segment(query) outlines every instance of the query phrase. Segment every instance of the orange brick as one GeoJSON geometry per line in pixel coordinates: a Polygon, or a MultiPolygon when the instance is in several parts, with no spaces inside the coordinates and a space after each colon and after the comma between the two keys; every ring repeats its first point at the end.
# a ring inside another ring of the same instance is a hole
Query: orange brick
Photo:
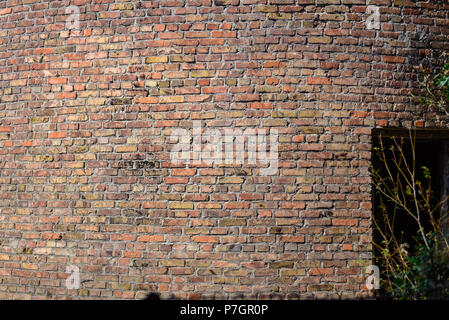
{"type": "Polygon", "coordinates": [[[52,139],[66,138],[68,136],[68,132],[50,132],[49,134],[49,138],[52,139]]]}
{"type": "Polygon", "coordinates": [[[137,238],[137,241],[142,242],[163,242],[164,240],[164,236],[162,235],[142,235],[137,238]]]}
{"type": "Polygon", "coordinates": [[[192,237],[193,241],[203,243],[218,243],[219,241],[218,237],[214,236],[194,236],[192,237]]]}

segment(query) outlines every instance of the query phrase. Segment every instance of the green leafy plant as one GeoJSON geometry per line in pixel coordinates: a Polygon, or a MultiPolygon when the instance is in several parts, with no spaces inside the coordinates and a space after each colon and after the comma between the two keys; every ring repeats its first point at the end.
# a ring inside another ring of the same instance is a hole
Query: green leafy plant
{"type": "Polygon", "coordinates": [[[439,112],[449,116],[449,62],[447,57],[447,53],[443,53],[437,61],[433,63],[429,63],[426,59],[417,67],[419,79],[420,78],[418,91],[412,94],[412,97],[426,109],[435,112],[439,112]]]}
{"type": "Polygon", "coordinates": [[[398,299],[425,299],[449,299],[449,252],[446,247],[440,245],[444,242],[437,238],[435,234],[429,234],[429,247],[420,244],[415,255],[407,257],[407,262],[408,268],[404,269],[392,274],[392,281],[394,285],[391,292],[391,296],[398,299]]]}

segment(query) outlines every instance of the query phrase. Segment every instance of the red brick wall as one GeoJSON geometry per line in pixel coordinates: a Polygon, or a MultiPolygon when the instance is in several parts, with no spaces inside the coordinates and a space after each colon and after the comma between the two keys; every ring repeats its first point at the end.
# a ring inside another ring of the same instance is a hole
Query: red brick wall
{"type": "Polygon", "coordinates": [[[367,296],[363,267],[371,263],[371,202],[369,177],[371,129],[377,126],[443,126],[433,118],[425,122],[410,101],[409,90],[416,85],[413,67],[431,49],[448,49],[448,6],[403,0],[374,0],[369,3],[380,7],[380,29],[367,29],[366,0],[230,0],[142,1],[96,0],[48,1],[40,0],[9,0],[0,2],[0,298],[142,298],[151,291],[165,298],[347,298],[367,296]],[[279,135],[279,167],[275,175],[260,175],[260,166],[224,164],[177,166],[170,161],[170,132],[176,128],[191,128],[193,120],[201,120],[204,128],[277,128],[279,135]],[[66,288],[67,266],[79,267],[81,284],[78,290],[66,288]],[[68,4],[80,9],[80,30],[66,28],[68,4]]]}

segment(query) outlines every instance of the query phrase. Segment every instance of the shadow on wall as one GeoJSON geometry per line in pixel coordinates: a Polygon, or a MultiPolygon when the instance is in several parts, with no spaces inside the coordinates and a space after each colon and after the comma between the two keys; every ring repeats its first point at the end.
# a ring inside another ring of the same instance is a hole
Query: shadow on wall
{"type": "MultiPolygon", "coordinates": [[[[141,300],[146,301],[169,300],[180,300],[174,294],[170,294],[167,298],[161,299],[160,294],[153,292],[149,292],[146,297],[141,300]]],[[[232,297],[232,300],[256,300],[262,297],[255,295],[254,296],[246,297],[243,293],[238,293],[232,297]]],[[[271,293],[263,296],[262,299],[277,300],[285,300],[282,296],[277,294],[271,293]]],[[[300,295],[296,293],[292,293],[286,298],[289,300],[297,300],[301,299],[300,295]]],[[[216,299],[216,296],[209,296],[207,297],[201,297],[206,300],[212,299],[216,299]]],[[[338,299],[342,299],[342,296],[336,292],[338,299]]],[[[191,299],[186,299],[189,300],[191,299]]]]}
{"type": "Polygon", "coordinates": [[[154,293],[152,292],[148,294],[143,300],[150,300],[148,301],[160,300],[160,295],[158,293],[154,293]]]}

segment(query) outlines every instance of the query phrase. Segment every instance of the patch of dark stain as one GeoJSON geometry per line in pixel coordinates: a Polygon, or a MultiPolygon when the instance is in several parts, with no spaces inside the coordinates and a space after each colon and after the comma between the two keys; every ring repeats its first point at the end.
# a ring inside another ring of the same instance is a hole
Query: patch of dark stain
{"type": "Polygon", "coordinates": [[[132,98],[113,98],[110,100],[110,104],[113,105],[120,105],[131,104],[132,102],[132,98]]]}
{"type": "Polygon", "coordinates": [[[139,161],[123,161],[119,163],[118,163],[117,167],[120,169],[127,169],[131,170],[144,169],[142,168],[148,169],[155,168],[159,168],[160,165],[158,161],[152,161],[143,160],[139,161]]]}
{"type": "Polygon", "coordinates": [[[238,176],[247,176],[247,172],[245,170],[241,169],[235,169],[234,174],[238,176]]]}
{"type": "Polygon", "coordinates": [[[137,161],[135,162],[136,168],[158,168],[159,166],[159,162],[155,161],[137,161]]]}
{"type": "Polygon", "coordinates": [[[349,152],[340,152],[335,154],[335,159],[338,160],[351,160],[355,158],[355,153],[349,152]]]}
{"type": "Polygon", "coordinates": [[[242,246],[240,245],[236,245],[232,244],[229,246],[229,250],[233,252],[240,252],[242,250],[242,246]]]}
{"type": "Polygon", "coordinates": [[[18,253],[25,254],[32,254],[33,250],[33,248],[29,248],[23,247],[19,249],[18,252],[18,253]]]}
{"type": "Polygon", "coordinates": [[[333,212],[328,210],[326,210],[319,214],[319,217],[331,217],[333,216],[333,212]]]}
{"type": "Polygon", "coordinates": [[[141,215],[139,216],[145,215],[145,211],[138,209],[126,209],[122,212],[126,215],[130,215],[134,216],[137,215],[141,215]]]}
{"type": "Polygon", "coordinates": [[[272,230],[273,233],[281,233],[282,232],[282,228],[280,227],[274,227],[272,230]]]}
{"type": "Polygon", "coordinates": [[[144,267],[142,268],[148,267],[149,263],[147,262],[145,262],[141,260],[137,260],[133,261],[133,267],[144,267]]]}
{"type": "Polygon", "coordinates": [[[214,4],[217,6],[223,6],[234,5],[238,5],[239,3],[239,1],[229,0],[214,0],[214,4]]]}
{"type": "Polygon", "coordinates": [[[161,296],[157,293],[151,292],[147,294],[147,296],[142,300],[152,301],[161,300],[160,297],[161,296]]]}
{"type": "Polygon", "coordinates": [[[119,169],[126,168],[133,168],[133,161],[121,161],[123,162],[119,162],[117,166],[119,169]]]}
{"type": "Polygon", "coordinates": [[[129,91],[126,92],[127,95],[138,96],[143,96],[145,97],[149,95],[149,91],[145,89],[141,89],[137,88],[136,89],[129,91]]]}

